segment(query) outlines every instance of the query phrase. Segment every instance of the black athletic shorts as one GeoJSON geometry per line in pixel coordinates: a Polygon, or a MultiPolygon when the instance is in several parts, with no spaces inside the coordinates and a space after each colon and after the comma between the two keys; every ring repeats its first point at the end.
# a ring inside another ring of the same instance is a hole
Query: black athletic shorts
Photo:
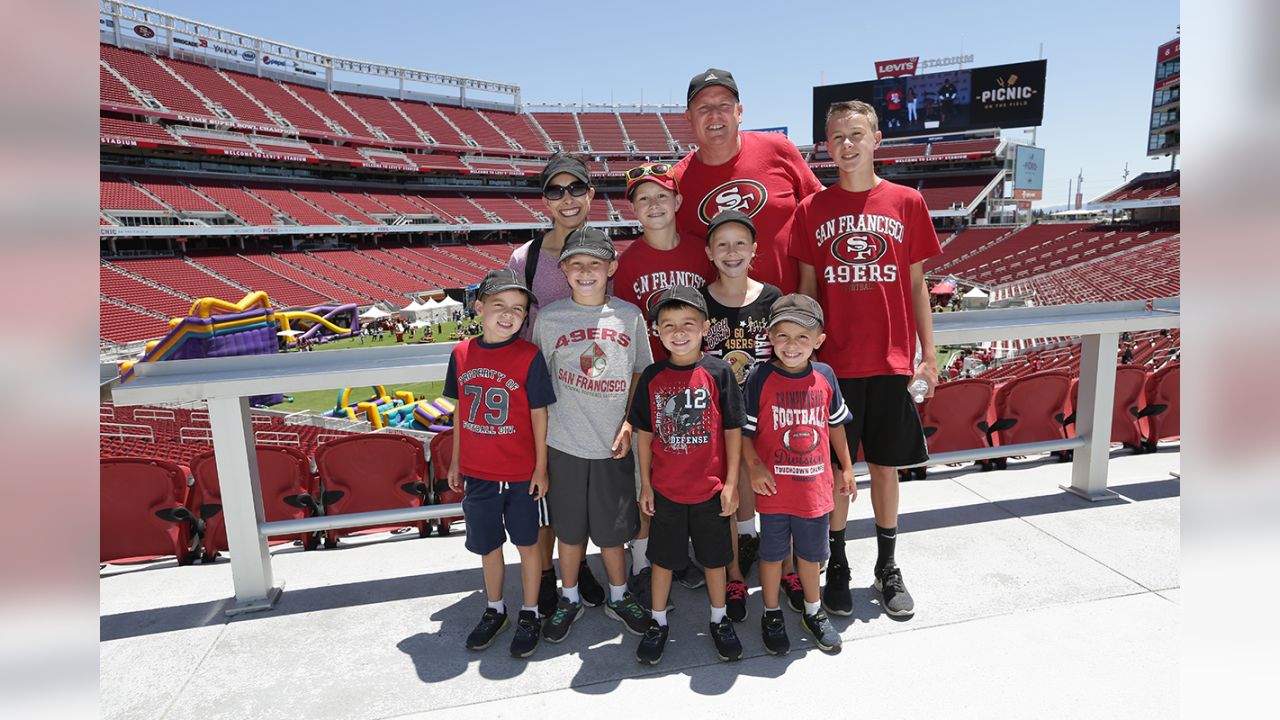
{"type": "Polygon", "coordinates": [[[845,430],[851,456],[856,462],[858,448],[861,443],[864,459],[871,464],[895,467],[909,466],[928,460],[927,448],[917,407],[907,390],[911,377],[904,375],[883,375],[863,378],[838,378],[839,388],[852,417],[845,430]]]}
{"type": "Polygon", "coordinates": [[[667,498],[654,490],[654,514],[651,519],[649,541],[646,554],[651,563],[668,570],[677,571],[688,565],[688,545],[692,542],[695,559],[703,566],[709,568],[725,567],[734,557],[729,529],[731,517],[721,516],[721,496],[719,492],[706,501],[695,504],[680,503],[667,498]]]}

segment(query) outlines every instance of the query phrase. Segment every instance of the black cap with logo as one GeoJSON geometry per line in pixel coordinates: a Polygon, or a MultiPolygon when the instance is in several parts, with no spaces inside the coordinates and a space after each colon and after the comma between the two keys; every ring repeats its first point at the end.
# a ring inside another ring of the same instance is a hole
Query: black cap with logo
{"type": "Polygon", "coordinates": [[[561,173],[569,173],[579,180],[590,185],[591,180],[588,168],[582,160],[574,156],[565,154],[557,154],[550,158],[540,175],[540,185],[544,191],[552,178],[561,173]]]}
{"type": "Polygon", "coordinates": [[[731,210],[724,210],[716,214],[708,225],[706,235],[707,242],[710,243],[713,235],[718,228],[728,223],[738,223],[744,225],[750,232],[754,242],[756,238],[756,231],[750,217],[741,211],[729,209],[731,210]]]}
{"type": "Polygon", "coordinates": [[[616,259],[617,253],[612,241],[600,230],[589,226],[582,226],[571,232],[566,238],[564,247],[559,257],[560,263],[574,255],[583,254],[609,261],[616,259]]]}
{"type": "Polygon", "coordinates": [[[824,323],[824,316],[820,304],[815,300],[805,295],[793,293],[781,297],[771,305],[768,325],[771,329],[780,322],[792,322],[810,329],[821,327],[824,323]]]}
{"type": "Polygon", "coordinates": [[[538,303],[537,299],[525,283],[524,278],[510,269],[505,268],[489,271],[479,286],[476,297],[482,300],[487,297],[505,291],[515,289],[523,291],[533,303],[538,303]]]}
{"type": "Polygon", "coordinates": [[[696,75],[690,80],[687,92],[687,103],[692,101],[699,92],[709,87],[716,86],[722,86],[731,91],[735,98],[740,100],[739,91],[732,74],[727,70],[715,68],[709,68],[703,72],[696,75]]]}
{"type": "Polygon", "coordinates": [[[648,312],[651,321],[657,321],[659,311],[663,306],[673,304],[682,304],[691,306],[700,311],[704,318],[709,317],[709,312],[704,298],[700,291],[690,286],[682,285],[674,285],[665,290],[651,302],[648,312]]]}

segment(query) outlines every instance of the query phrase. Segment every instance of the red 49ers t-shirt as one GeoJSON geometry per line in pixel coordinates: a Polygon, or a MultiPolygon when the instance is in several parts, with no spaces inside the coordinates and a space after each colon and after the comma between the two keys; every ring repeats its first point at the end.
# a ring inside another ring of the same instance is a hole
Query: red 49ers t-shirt
{"type": "Polygon", "coordinates": [[[536,454],[530,410],[549,406],[556,401],[547,366],[537,346],[513,336],[510,340],[496,344],[487,344],[480,338],[471,338],[457,344],[452,351],[446,373],[443,396],[456,400],[455,427],[459,434],[459,460],[461,472],[470,477],[493,481],[522,482],[530,479],[536,463],[536,454]]]}
{"type": "Polygon", "coordinates": [[[824,363],[812,362],[806,370],[792,373],[771,363],[761,363],[752,370],[744,390],[744,398],[747,421],[743,432],[775,481],[776,495],[755,495],[756,511],[766,514],[784,514],[804,518],[816,518],[833,510],[834,477],[831,462],[829,427],[849,422],[851,415],[842,397],[834,371],[824,363]]]}
{"type": "MultiPolygon", "coordinates": [[[[638,306],[648,320],[650,303],[664,290],[674,285],[684,285],[699,288],[716,278],[716,271],[706,255],[705,242],[682,239],[676,247],[670,250],[659,250],[649,245],[641,238],[634,241],[618,258],[618,268],[613,277],[613,296],[638,306]]],[[[653,322],[649,321],[649,340],[654,360],[665,359],[668,355],[657,334],[653,322]]]]}
{"type": "Polygon", "coordinates": [[[802,201],[796,211],[789,251],[794,258],[815,268],[818,300],[824,310],[827,339],[820,353],[841,378],[913,374],[916,328],[911,291],[910,266],[940,253],[939,242],[922,196],[914,189],[883,180],[868,192],[851,192],[834,185],[802,201]]]}
{"type": "Polygon", "coordinates": [[[741,393],[727,362],[704,354],[696,363],[686,366],[673,365],[669,358],[650,365],[641,375],[637,383],[629,419],[634,429],[653,433],[651,444],[651,483],[655,491],[678,503],[695,504],[708,500],[723,488],[727,471],[724,438],[724,430],[744,427],[745,420],[741,393]]]}
{"type": "Polygon", "coordinates": [[[792,215],[799,201],[821,190],[822,186],[790,140],[782,135],[773,133],[741,132],[741,147],[739,153],[726,163],[713,166],[702,163],[694,151],[681,160],[673,169],[683,200],[676,219],[682,240],[705,246],[707,225],[718,212],[729,209],[739,210],[750,216],[757,233],[757,254],[749,274],[754,279],[777,286],[785,294],[796,291],[798,274],[794,259],[788,257],[787,248],[792,215]]]}

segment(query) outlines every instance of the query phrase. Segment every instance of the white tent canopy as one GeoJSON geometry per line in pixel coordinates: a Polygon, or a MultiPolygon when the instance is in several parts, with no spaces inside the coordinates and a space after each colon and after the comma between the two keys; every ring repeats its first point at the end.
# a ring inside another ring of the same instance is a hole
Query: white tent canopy
{"type": "Polygon", "coordinates": [[[979,287],[975,287],[963,295],[964,297],[983,298],[988,297],[988,294],[979,287]]]}
{"type": "Polygon", "coordinates": [[[389,317],[391,314],[381,309],[375,305],[366,310],[358,316],[363,319],[374,319],[389,317]]]}

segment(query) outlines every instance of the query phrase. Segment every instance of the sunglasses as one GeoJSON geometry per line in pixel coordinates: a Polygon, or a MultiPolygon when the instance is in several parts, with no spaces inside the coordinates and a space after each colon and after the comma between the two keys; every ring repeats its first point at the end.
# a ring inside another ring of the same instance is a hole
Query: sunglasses
{"type": "Polygon", "coordinates": [[[587,194],[590,185],[582,181],[575,181],[567,186],[555,185],[549,185],[543,189],[543,197],[548,200],[555,201],[562,199],[567,191],[572,197],[581,197],[587,194]]]}
{"type": "Polygon", "coordinates": [[[627,181],[635,181],[647,176],[668,176],[673,166],[667,163],[657,163],[633,168],[627,171],[626,175],[627,181]]]}

